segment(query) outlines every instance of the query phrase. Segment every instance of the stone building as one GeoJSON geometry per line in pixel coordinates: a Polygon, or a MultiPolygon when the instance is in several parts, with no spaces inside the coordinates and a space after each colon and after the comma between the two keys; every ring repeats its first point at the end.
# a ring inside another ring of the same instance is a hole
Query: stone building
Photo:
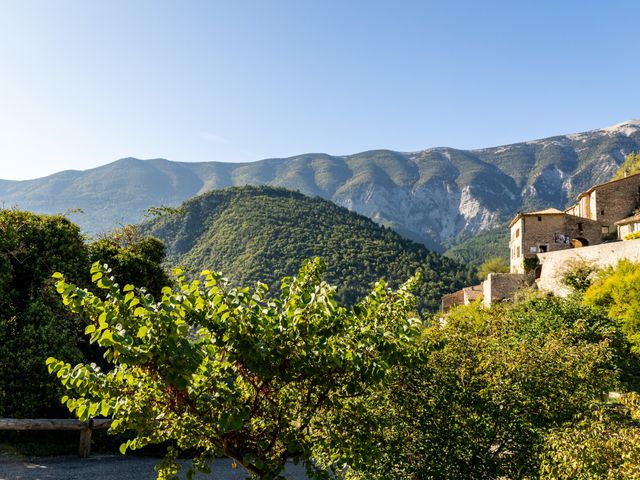
{"type": "Polygon", "coordinates": [[[629,235],[636,234],[640,233],[640,214],[637,214],[619,221],[615,223],[617,230],[619,239],[626,240],[629,235]]]}
{"type": "Polygon", "coordinates": [[[565,210],[566,213],[596,221],[601,223],[603,230],[608,229],[610,233],[615,233],[615,223],[630,216],[640,204],[640,173],[594,186],[579,195],[576,204],[565,210]]]}
{"type": "Polygon", "coordinates": [[[510,273],[524,273],[523,259],[528,258],[534,258],[537,254],[601,243],[603,238],[602,228],[599,222],[569,214],[556,209],[551,208],[545,210],[530,212],[522,212],[517,214],[510,224],[511,235],[510,240],[510,273]]]}
{"type": "Polygon", "coordinates": [[[631,234],[640,232],[640,173],[594,186],[577,196],[577,203],[563,211],[553,208],[530,212],[519,212],[510,223],[510,274],[490,274],[481,286],[468,287],[442,298],[443,313],[455,305],[470,304],[465,292],[470,289],[468,295],[477,298],[481,289],[484,304],[488,306],[493,302],[511,298],[516,291],[527,285],[537,284],[539,288],[552,291],[561,295],[566,293],[561,281],[562,272],[575,260],[588,261],[598,266],[614,265],[621,257],[640,262],[640,239],[624,242],[608,243],[608,241],[623,240],[631,234]],[[528,257],[539,264],[534,271],[525,271],[525,261],[528,257]]]}
{"type": "Polygon", "coordinates": [[[622,231],[627,231],[634,222],[629,218],[640,205],[640,173],[594,186],[578,196],[577,203],[563,211],[552,208],[534,212],[519,212],[510,224],[511,235],[510,240],[510,273],[524,273],[524,258],[535,258],[538,253],[544,253],[599,244],[607,240],[618,238],[621,230],[620,221],[630,220],[628,224],[624,222],[622,231]]]}

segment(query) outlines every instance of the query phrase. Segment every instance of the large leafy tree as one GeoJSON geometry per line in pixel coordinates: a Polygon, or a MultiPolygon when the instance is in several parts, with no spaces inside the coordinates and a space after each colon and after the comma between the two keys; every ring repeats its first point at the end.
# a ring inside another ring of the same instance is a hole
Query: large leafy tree
{"type": "MultiPolygon", "coordinates": [[[[121,289],[107,270],[97,262],[92,268],[93,279],[105,295],[98,296],[66,282],[60,274],[57,288],[69,309],[92,319],[85,332],[105,349],[113,368],[105,372],[94,365],[75,365],[51,358],[48,362],[50,371],[58,376],[69,391],[63,401],[81,420],[98,414],[113,417],[112,431],[134,430],[137,436],[122,448],[138,448],[146,444],[173,441],[178,451],[189,450],[197,454],[193,465],[204,470],[215,455],[227,455],[246,467],[254,475],[263,479],[278,478],[288,458],[305,461],[310,475],[326,478],[329,471],[343,472],[345,467],[340,456],[314,457],[318,444],[330,444],[334,438],[333,423],[327,423],[328,413],[340,410],[354,398],[367,397],[389,379],[393,366],[404,363],[412,350],[406,347],[420,324],[413,312],[412,280],[395,292],[379,282],[367,297],[348,310],[335,304],[335,289],[322,280],[322,264],[318,259],[305,263],[297,276],[283,279],[279,299],[266,298],[266,285],[258,283],[255,288],[235,288],[217,273],[203,272],[203,281],[188,282],[181,276],[176,289],[164,288],[160,300],[128,284],[121,289]]],[[[171,454],[160,471],[161,478],[177,471],[171,454]]]]}
{"type": "Polygon", "coordinates": [[[98,262],[109,265],[116,277],[124,282],[139,285],[144,285],[155,297],[159,296],[161,288],[172,283],[163,266],[166,256],[165,245],[157,238],[142,235],[137,227],[133,225],[128,225],[116,229],[96,240],[88,245],[89,258],[91,263],[98,262]]]}
{"type": "Polygon", "coordinates": [[[480,265],[478,269],[478,277],[481,281],[487,278],[489,274],[494,273],[505,273],[509,272],[510,267],[508,261],[501,257],[492,257],[480,265]]]}
{"type": "Polygon", "coordinates": [[[81,286],[90,285],[88,271],[92,261],[108,262],[116,267],[122,281],[147,285],[157,293],[169,280],[162,267],[164,247],[160,241],[138,235],[134,228],[126,227],[88,245],[78,227],[63,216],[43,215],[13,209],[0,211],[0,417],[55,417],[68,413],[59,403],[62,386],[47,373],[44,360],[53,354],[75,362],[85,360],[100,360],[102,356],[100,349],[89,346],[83,336],[86,323],[80,316],[72,314],[61,303],[51,275],[56,271],[63,272],[68,279],[81,286]]]}
{"type": "Polygon", "coordinates": [[[80,346],[83,327],[79,319],[64,309],[60,303],[51,275],[56,271],[62,271],[71,279],[82,284],[86,273],[87,257],[83,238],[78,227],[62,216],[39,215],[17,210],[0,210],[0,416],[21,417],[53,415],[60,414],[59,399],[61,388],[47,373],[44,361],[48,356],[55,355],[62,356],[72,361],[79,361],[82,357],[80,346]]]}

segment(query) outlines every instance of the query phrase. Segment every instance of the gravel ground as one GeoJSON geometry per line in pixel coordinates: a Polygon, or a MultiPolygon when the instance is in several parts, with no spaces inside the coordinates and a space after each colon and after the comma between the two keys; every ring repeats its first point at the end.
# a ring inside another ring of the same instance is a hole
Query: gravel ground
{"type": "MultiPolygon", "coordinates": [[[[32,459],[22,459],[6,455],[0,455],[0,480],[151,480],[156,478],[154,467],[159,459],[121,456],[122,455],[93,455],[87,459],[80,459],[76,456],[52,457],[43,457],[32,459]]],[[[240,467],[236,469],[231,469],[231,461],[224,459],[219,459],[212,467],[211,475],[199,474],[194,479],[241,480],[247,478],[246,471],[240,467]]],[[[305,480],[304,466],[289,464],[284,477],[291,480],[305,480]]]]}

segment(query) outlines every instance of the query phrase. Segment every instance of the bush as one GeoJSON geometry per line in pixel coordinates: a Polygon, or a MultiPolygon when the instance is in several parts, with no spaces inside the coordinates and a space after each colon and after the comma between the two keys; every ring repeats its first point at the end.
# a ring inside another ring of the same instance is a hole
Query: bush
{"type": "Polygon", "coordinates": [[[562,283],[567,286],[575,292],[583,292],[587,290],[591,284],[597,271],[597,267],[593,263],[583,259],[577,258],[567,263],[566,269],[562,272],[562,283]]]}
{"type": "MultiPolygon", "coordinates": [[[[174,440],[177,449],[197,451],[194,467],[204,470],[216,455],[225,455],[236,460],[258,478],[277,478],[289,456],[304,461],[314,478],[328,478],[324,468],[345,468],[338,456],[323,466],[314,455],[314,447],[333,442],[333,430],[325,428],[325,413],[341,409],[346,399],[369,396],[383,384],[392,372],[391,367],[403,361],[409,352],[406,345],[418,330],[419,321],[413,314],[412,282],[393,292],[379,281],[370,295],[350,309],[339,307],[334,299],[335,289],[321,280],[322,264],[318,259],[305,263],[296,278],[283,278],[280,299],[267,300],[265,283],[252,288],[234,288],[217,273],[203,272],[203,281],[187,282],[180,276],[176,290],[165,287],[160,301],[128,284],[121,291],[108,270],[96,262],[92,268],[92,277],[104,294],[99,297],[65,282],[60,274],[57,289],[71,310],[92,319],[86,333],[105,349],[112,368],[103,370],[93,365],[75,365],[52,358],[47,360],[51,373],[57,375],[69,391],[63,402],[82,420],[99,413],[114,418],[111,429],[117,433],[129,428],[136,432],[136,438],[124,444],[122,450],[174,440]]],[[[161,478],[178,470],[171,454],[161,468],[161,478]]]]}
{"type": "Polygon", "coordinates": [[[535,478],[539,470],[539,452],[549,431],[592,411],[592,403],[598,401],[600,393],[618,385],[613,351],[611,347],[612,323],[597,312],[574,301],[542,298],[512,307],[504,303],[487,310],[475,305],[456,309],[444,319],[444,326],[437,322],[423,332],[422,342],[414,346],[419,353],[411,357],[417,361],[398,367],[394,382],[365,399],[355,399],[335,414],[335,423],[326,427],[336,432],[333,446],[339,451],[344,448],[355,477],[370,480],[400,478],[408,480],[436,479],[535,478]]]}
{"type": "Polygon", "coordinates": [[[584,299],[586,303],[602,307],[606,309],[610,317],[616,319],[620,322],[622,331],[634,347],[635,353],[640,353],[640,263],[635,263],[628,260],[620,260],[616,267],[610,267],[602,270],[593,283],[585,292],[584,299]]]}
{"type": "Polygon", "coordinates": [[[640,479],[640,429],[637,424],[640,420],[640,400],[636,394],[627,394],[622,397],[620,404],[603,405],[594,412],[579,421],[554,430],[547,436],[540,471],[541,478],[552,478],[562,480],[581,478],[605,479],[640,479]]]}
{"type": "Polygon", "coordinates": [[[54,417],[65,413],[59,402],[61,390],[59,383],[48,375],[44,363],[45,359],[52,355],[60,355],[77,362],[82,359],[82,322],[80,318],[67,312],[59,302],[51,276],[56,271],[62,271],[81,285],[85,285],[87,258],[86,249],[78,227],[61,216],[36,215],[31,213],[14,210],[1,210],[0,218],[0,417],[54,417]]]}

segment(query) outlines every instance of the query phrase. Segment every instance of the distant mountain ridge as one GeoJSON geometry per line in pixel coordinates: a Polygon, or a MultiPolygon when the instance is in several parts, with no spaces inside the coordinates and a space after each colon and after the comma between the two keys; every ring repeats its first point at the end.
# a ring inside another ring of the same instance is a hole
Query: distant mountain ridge
{"type": "Polygon", "coordinates": [[[119,224],[139,222],[148,207],[161,205],[174,206],[189,198],[212,189],[243,185],[267,185],[284,187],[324,198],[364,215],[436,250],[440,251],[478,233],[501,225],[518,210],[552,206],[560,208],[570,204],[578,193],[594,184],[608,180],[628,153],[640,150],[640,120],[631,120],[603,129],[475,150],[464,150],[442,147],[408,153],[378,150],[343,156],[310,154],[245,163],[204,162],[200,163],[175,162],[162,159],[144,160],[128,158],[86,171],[64,171],[42,178],[24,181],[0,180],[0,202],[6,207],[14,206],[42,213],[62,213],[78,207],[85,212],[71,217],[89,233],[108,229],[119,224]]]}

